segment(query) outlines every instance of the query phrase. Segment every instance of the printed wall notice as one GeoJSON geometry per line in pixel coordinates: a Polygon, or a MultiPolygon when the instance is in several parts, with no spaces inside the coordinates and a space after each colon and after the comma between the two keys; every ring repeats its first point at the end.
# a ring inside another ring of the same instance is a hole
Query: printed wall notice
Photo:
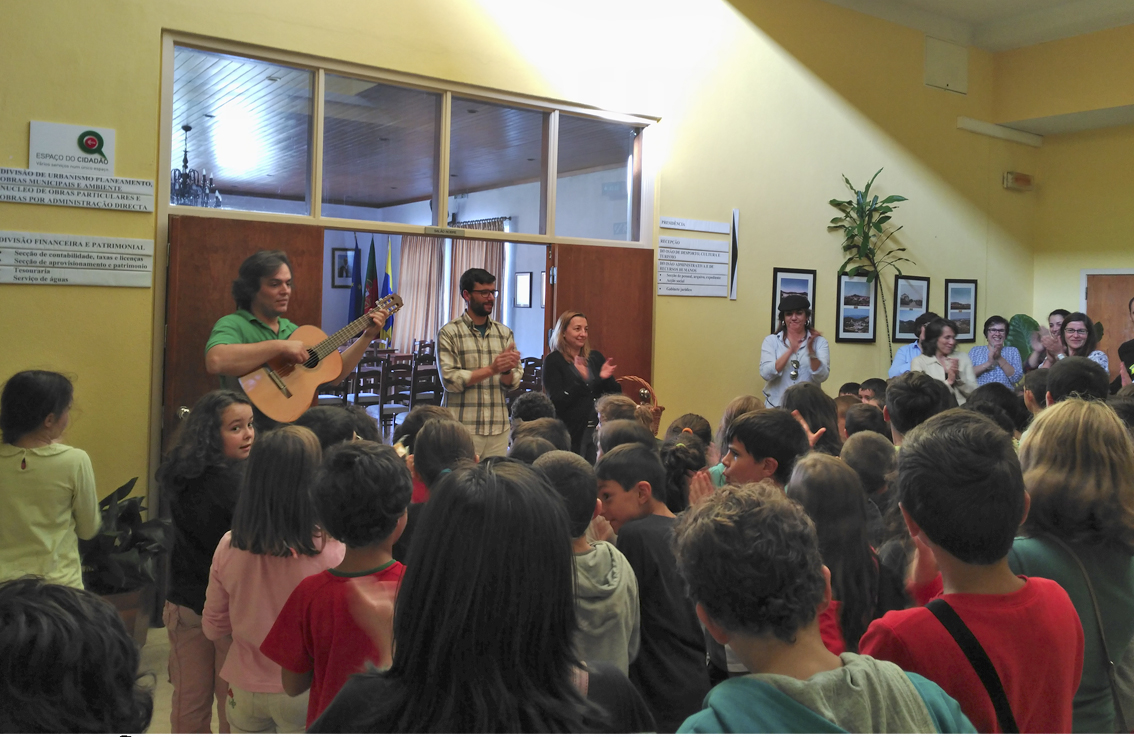
{"type": "Polygon", "coordinates": [[[729,241],[663,236],[658,239],[658,296],[671,296],[728,297],[729,271],[729,241]]]}
{"type": "Polygon", "coordinates": [[[153,240],[40,233],[0,231],[0,284],[36,284],[150,287],[152,282],[154,244],[153,240]]]}
{"type": "Polygon", "coordinates": [[[144,212],[152,212],[154,208],[153,181],[148,180],[108,177],[89,174],[53,172],[7,168],[0,168],[0,202],[55,205],[144,212]]]}
{"type": "Polygon", "coordinates": [[[31,121],[29,136],[29,170],[61,172],[75,171],[114,177],[115,129],[35,121],[31,121]]]}

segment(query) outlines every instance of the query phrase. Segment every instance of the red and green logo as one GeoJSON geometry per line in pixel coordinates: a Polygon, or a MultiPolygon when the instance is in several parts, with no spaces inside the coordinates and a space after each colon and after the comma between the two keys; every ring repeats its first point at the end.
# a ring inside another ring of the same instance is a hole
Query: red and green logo
{"type": "Polygon", "coordinates": [[[96,131],[92,130],[87,130],[80,134],[78,138],[78,146],[81,151],[89,155],[96,155],[107,161],[107,158],[103,152],[104,140],[102,136],[96,131]]]}

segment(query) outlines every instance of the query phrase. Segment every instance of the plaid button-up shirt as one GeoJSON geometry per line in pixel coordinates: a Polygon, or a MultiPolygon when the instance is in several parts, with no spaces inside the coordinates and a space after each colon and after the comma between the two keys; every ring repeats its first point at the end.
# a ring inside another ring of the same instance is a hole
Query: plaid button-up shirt
{"type": "MultiPolygon", "coordinates": [[[[511,387],[503,385],[499,374],[473,385],[466,384],[473,371],[490,365],[495,357],[515,341],[510,328],[489,318],[485,335],[481,335],[466,312],[440,329],[437,339],[437,356],[445,392],[442,405],[449,408],[460,422],[476,435],[496,435],[504,432],[510,427],[505,398],[506,391],[511,387]]],[[[517,386],[523,375],[523,368],[519,366],[512,370],[512,386],[517,386]]]]}

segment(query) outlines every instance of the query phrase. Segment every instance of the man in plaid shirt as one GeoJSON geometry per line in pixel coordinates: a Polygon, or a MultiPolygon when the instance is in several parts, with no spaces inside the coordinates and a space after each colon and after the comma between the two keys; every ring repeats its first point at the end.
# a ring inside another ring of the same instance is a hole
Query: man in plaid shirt
{"type": "Polygon", "coordinates": [[[465,272],[460,279],[461,295],[468,305],[465,312],[441,328],[437,338],[437,356],[445,392],[443,403],[472,434],[476,451],[480,458],[496,455],[507,455],[509,420],[505,399],[505,392],[521,380],[520,355],[516,349],[512,329],[489,318],[493,309],[497,292],[495,277],[484,269],[474,268],[465,272]]]}

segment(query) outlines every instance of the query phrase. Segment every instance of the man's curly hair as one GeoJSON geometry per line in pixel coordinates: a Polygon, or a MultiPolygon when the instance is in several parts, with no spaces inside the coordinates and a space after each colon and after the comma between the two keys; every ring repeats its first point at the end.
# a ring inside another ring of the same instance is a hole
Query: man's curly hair
{"type": "Polygon", "coordinates": [[[724,486],[698,506],[683,513],[675,530],[674,546],[677,565],[691,599],[701,604],[712,618],[727,631],[757,636],[770,636],[793,644],[797,631],[814,620],[826,589],[815,526],[799,504],[790,500],[769,480],[754,484],[724,486]]]}

